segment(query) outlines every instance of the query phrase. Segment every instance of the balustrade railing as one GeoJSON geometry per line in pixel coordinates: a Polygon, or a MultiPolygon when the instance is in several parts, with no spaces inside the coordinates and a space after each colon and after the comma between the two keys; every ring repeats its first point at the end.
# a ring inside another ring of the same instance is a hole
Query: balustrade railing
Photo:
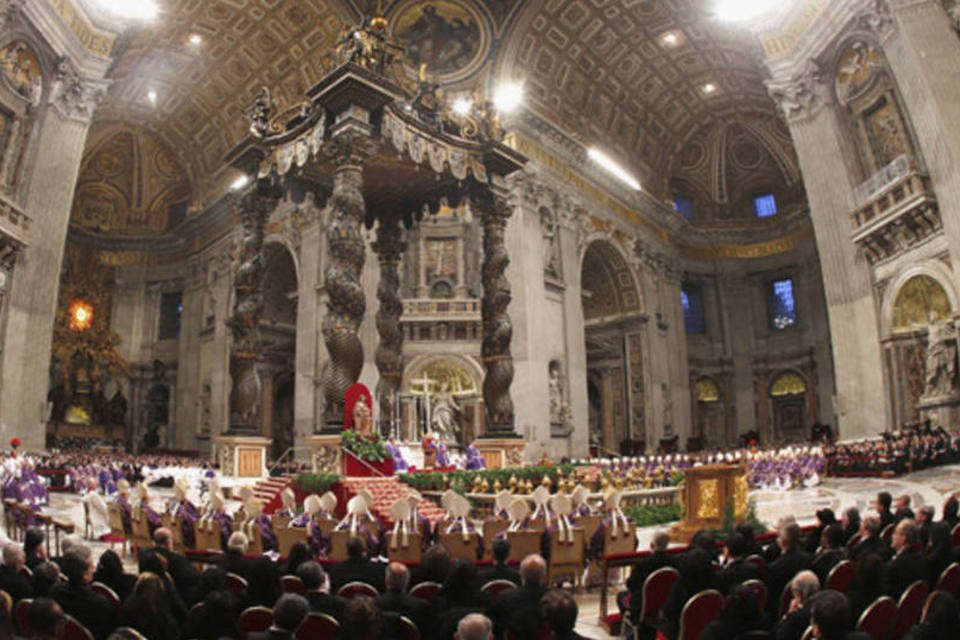
{"type": "Polygon", "coordinates": [[[862,206],[881,193],[889,187],[912,173],[923,172],[922,156],[902,154],[855,188],[855,197],[858,208],[862,206]]]}

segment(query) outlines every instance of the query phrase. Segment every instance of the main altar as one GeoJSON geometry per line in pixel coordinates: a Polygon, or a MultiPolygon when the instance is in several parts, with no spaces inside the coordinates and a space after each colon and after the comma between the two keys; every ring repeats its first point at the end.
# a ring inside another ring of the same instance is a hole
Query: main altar
{"type": "Polygon", "coordinates": [[[358,382],[365,361],[360,332],[368,301],[360,280],[365,261],[364,228],[376,232],[371,245],[379,266],[377,329],[379,340],[374,357],[378,378],[368,406],[378,434],[410,441],[426,436],[459,448],[473,442],[491,468],[523,464],[525,441],[516,433],[510,387],[515,373],[510,347],[513,329],[507,309],[512,297],[505,270],[510,262],[503,236],[510,213],[505,179],[522,168],[526,158],[504,144],[499,110],[492,100],[478,93],[456,103],[423,73],[414,78],[403,63],[403,49],[389,40],[385,18],[375,17],[345,31],[336,52],[338,64],[306,91],[302,105],[276,105],[268,88],[262,88],[248,113],[249,136],[228,155],[229,164],[242,173],[236,207],[242,230],[234,282],[233,313],[228,322],[233,338],[230,360],[229,431],[217,440],[229,447],[230,439],[267,436],[272,399],[262,376],[271,342],[264,328],[264,242],[267,220],[282,200],[302,198],[307,189],[326,204],[323,273],[326,310],[321,330],[327,358],[316,384],[325,415],[312,434],[295,443],[295,448],[308,448],[314,471],[343,473],[346,463],[340,434],[350,423],[347,391],[358,382]],[[404,374],[400,265],[407,249],[403,232],[443,208],[466,207],[482,226],[481,296],[477,302],[481,335],[482,389],[469,392],[424,373],[414,386],[402,389],[404,374]]]}

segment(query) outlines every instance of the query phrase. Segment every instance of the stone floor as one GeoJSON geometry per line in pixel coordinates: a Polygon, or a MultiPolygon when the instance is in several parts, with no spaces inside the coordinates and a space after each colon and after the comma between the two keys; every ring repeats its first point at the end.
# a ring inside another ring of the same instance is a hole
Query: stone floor
{"type": "MultiPolygon", "coordinates": [[[[934,505],[938,513],[945,499],[955,491],[960,490],[960,464],[921,471],[895,479],[861,478],[852,479],[828,478],[815,488],[791,490],[787,492],[753,491],[751,497],[755,504],[758,517],[770,527],[781,517],[792,513],[801,524],[812,523],[816,510],[829,507],[839,515],[842,510],[855,505],[863,512],[868,509],[877,492],[885,490],[896,496],[903,493],[911,494],[913,508],[929,504],[934,505]]],[[[587,638],[604,639],[610,638],[598,624],[600,594],[597,588],[578,595],[581,616],[576,630],[587,638]]],[[[82,531],[83,516],[82,507],[77,496],[72,494],[52,494],[51,503],[47,511],[59,517],[72,518],[82,531]]],[[[638,531],[640,548],[646,548],[658,527],[651,527],[638,531]]],[[[173,496],[171,491],[159,490],[154,493],[154,500],[159,504],[173,496]]],[[[90,542],[97,556],[109,545],[99,542],[90,542]]],[[[615,593],[622,587],[614,585],[609,588],[611,607],[615,607],[615,593]]],[[[228,504],[228,510],[234,510],[240,503],[228,504]]],[[[136,570],[128,556],[127,563],[130,570],[136,570]]]]}

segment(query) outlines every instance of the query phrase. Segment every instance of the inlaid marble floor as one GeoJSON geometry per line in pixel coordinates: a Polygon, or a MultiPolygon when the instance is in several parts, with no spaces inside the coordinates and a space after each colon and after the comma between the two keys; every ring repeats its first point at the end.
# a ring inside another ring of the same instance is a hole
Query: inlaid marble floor
{"type": "MultiPolygon", "coordinates": [[[[943,502],[952,492],[960,490],[960,464],[921,471],[895,479],[863,478],[847,479],[827,478],[817,487],[784,492],[764,491],[752,491],[750,495],[755,504],[758,518],[772,528],[780,517],[791,514],[802,524],[813,523],[816,510],[829,507],[839,516],[848,507],[857,506],[862,513],[868,510],[877,493],[885,490],[896,496],[903,493],[911,494],[913,508],[930,504],[934,506],[939,517],[943,502]]],[[[577,631],[587,638],[604,639],[610,638],[598,624],[600,593],[596,589],[579,594],[580,614],[577,631]]],[[[83,512],[78,496],[71,494],[53,494],[47,511],[57,516],[71,518],[78,526],[78,531],[82,532],[83,512]]],[[[638,531],[640,549],[648,548],[650,540],[659,527],[649,527],[638,531]]],[[[170,490],[157,490],[152,493],[157,506],[173,496],[170,490]]],[[[103,542],[89,542],[97,557],[109,546],[103,542]]],[[[615,593],[623,587],[619,585],[609,585],[610,607],[615,608],[615,593]]],[[[129,570],[136,571],[135,563],[128,555],[126,562],[129,570]]],[[[232,512],[240,503],[234,503],[227,506],[232,512]]]]}

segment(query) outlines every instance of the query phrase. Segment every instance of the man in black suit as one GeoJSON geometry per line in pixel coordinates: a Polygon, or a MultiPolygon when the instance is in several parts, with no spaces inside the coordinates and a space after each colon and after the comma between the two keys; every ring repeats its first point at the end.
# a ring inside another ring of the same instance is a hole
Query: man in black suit
{"type": "Polygon", "coordinates": [[[880,517],[874,516],[868,516],[862,519],[860,530],[860,539],[851,551],[850,556],[851,560],[856,561],[861,557],[870,554],[885,556],[886,548],[879,536],[881,525],[880,517]]]}
{"type": "Polygon", "coordinates": [[[348,558],[344,561],[333,565],[329,570],[332,592],[336,593],[345,584],[356,581],[367,583],[374,587],[377,591],[382,593],[384,589],[384,564],[372,561],[366,556],[366,544],[364,540],[355,536],[350,538],[346,545],[348,558]]]}
{"type": "Polygon", "coordinates": [[[896,522],[891,510],[892,502],[892,497],[890,493],[885,491],[877,493],[877,500],[876,509],[880,519],[880,531],[882,532],[885,527],[896,522]]]}
{"type": "Polygon", "coordinates": [[[816,575],[811,571],[800,571],[790,583],[792,596],[788,610],[776,625],[773,631],[776,640],[800,640],[810,623],[812,603],[812,599],[820,591],[820,584],[816,575]]]}
{"type": "Polygon", "coordinates": [[[724,553],[727,564],[720,572],[718,576],[718,583],[723,593],[730,593],[737,586],[748,580],[760,579],[760,572],[757,566],[745,559],[749,547],[746,539],[740,533],[733,533],[726,541],[724,553]]]}
{"type": "Polygon", "coordinates": [[[510,543],[505,537],[494,540],[492,547],[492,553],[495,564],[478,572],[478,582],[481,587],[487,583],[496,580],[507,580],[514,583],[515,585],[520,586],[520,576],[518,571],[507,565],[507,561],[510,553],[510,543]]]}
{"type": "Polygon", "coordinates": [[[246,558],[246,553],[249,547],[249,541],[245,533],[241,531],[235,531],[229,537],[227,543],[227,548],[224,552],[223,556],[217,560],[217,564],[227,573],[232,573],[248,581],[254,559],[246,558]]]}
{"type": "Polygon", "coordinates": [[[247,634],[247,640],[293,640],[295,631],[308,615],[309,607],[306,599],[300,595],[287,593],[279,598],[273,608],[273,625],[266,631],[247,634]]]}
{"type": "Polygon", "coordinates": [[[340,622],[347,603],[345,599],[329,594],[330,585],[326,573],[321,565],[315,561],[308,561],[300,564],[296,569],[296,574],[303,583],[307,591],[305,596],[310,606],[311,611],[330,615],[340,622]]]}
{"type": "Polygon", "coordinates": [[[656,533],[651,541],[650,546],[652,553],[634,563],[629,577],[626,583],[627,591],[619,593],[617,599],[620,606],[621,612],[630,611],[632,619],[636,620],[642,610],[643,585],[648,577],[654,572],[665,567],[678,568],[677,559],[667,552],[669,538],[666,532],[661,531],[656,533]]]}
{"type": "Polygon", "coordinates": [[[55,586],[51,591],[51,596],[62,608],[64,612],[74,618],[91,632],[96,640],[105,640],[116,625],[116,613],[112,604],[103,596],[92,591],[89,586],[94,572],[94,565],[91,551],[87,546],[73,546],[64,555],[61,562],[61,569],[68,579],[68,583],[55,586]]]}
{"type": "Polygon", "coordinates": [[[812,555],[800,549],[801,539],[800,527],[795,523],[790,523],[781,528],[778,539],[778,545],[781,550],[780,557],[769,565],[766,583],[768,595],[768,609],[772,615],[778,614],[781,592],[799,571],[811,568],[812,555]]]}
{"type": "MultiPolygon", "coordinates": [[[[174,552],[172,534],[170,530],[164,527],[160,527],[154,532],[153,539],[155,545],[153,551],[167,560],[167,571],[171,576],[178,591],[185,601],[192,604],[196,602],[200,581],[200,574],[194,566],[184,555],[174,552]]],[[[138,563],[142,574],[145,554],[149,549],[143,549],[138,552],[138,563]]]]}
{"type": "Polygon", "coordinates": [[[916,515],[916,522],[920,530],[920,541],[921,547],[926,548],[930,538],[930,529],[934,516],[934,508],[931,504],[918,508],[916,515]]]}
{"type": "Polygon", "coordinates": [[[10,542],[3,547],[3,566],[0,566],[0,590],[6,591],[11,597],[14,605],[22,599],[34,597],[31,582],[21,573],[26,561],[25,553],[20,545],[10,542]]]}
{"type": "Polygon", "coordinates": [[[542,617],[540,607],[540,600],[546,592],[546,563],[540,554],[532,554],[523,559],[520,566],[521,587],[501,593],[490,610],[497,640],[501,640],[508,629],[515,638],[536,638],[542,626],[542,617]]]}
{"type": "Polygon", "coordinates": [[[847,558],[847,551],[843,542],[843,526],[837,523],[829,526],[822,532],[820,547],[812,561],[812,569],[819,579],[821,584],[825,584],[831,570],[840,562],[847,558]]]}
{"type": "Polygon", "coordinates": [[[388,565],[385,575],[385,592],[375,601],[381,612],[392,612],[408,618],[417,626],[422,636],[426,635],[430,621],[430,609],[427,602],[419,598],[413,597],[406,593],[410,579],[410,573],[406,566],[400,563],[393,562],[388,565]]]}
{"type": "Polygon", "coordinates": [[[853,622],[849,603],[844,595],[834,590],[827,590],[819,593],[813,598],[811,612],[811,622],[814,637],[820,640],[870,640],[870,636],[866,634],[852,631],[853,622]]]}
{"type": "Polygon", "coordinates": [[[898,523],[905,519],[915,519],[915,515],[910,506],[911,504],[911,498],[909,494],[902,494],[897,498],[895,506],[896,508],[893,516],[894,522],[898,523]]]}
{"type": "Polygon", "coordinates": [[[918,580],[925,580],[927,576],[927,568],[926,559],[919,547],[919,528],[913,520],[906,519],[899,522],[894,530],[891,542],[891,546],[894,552],[893,558],[885,565],[883,575],[883,593],[891,597],[896,602],[907,588],[914,582],[918,580]]]}
{"type": "Polygon", "coordinates": [[[543,598],[542,607],[545,625],[554,633],[551,637],[555,640],[586,640],[584,637],[574,631],[579,612],[577,604],[572,594],[562,590],[556,589],[548,592],[543,598]]]}

